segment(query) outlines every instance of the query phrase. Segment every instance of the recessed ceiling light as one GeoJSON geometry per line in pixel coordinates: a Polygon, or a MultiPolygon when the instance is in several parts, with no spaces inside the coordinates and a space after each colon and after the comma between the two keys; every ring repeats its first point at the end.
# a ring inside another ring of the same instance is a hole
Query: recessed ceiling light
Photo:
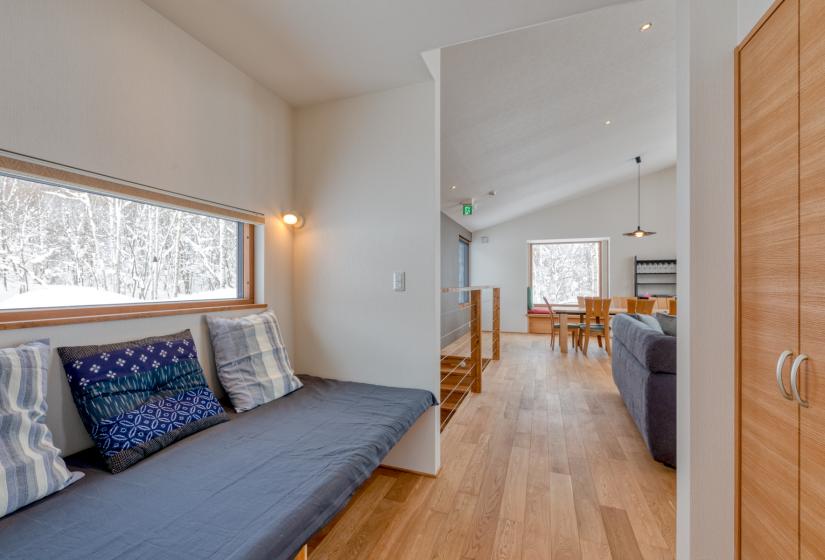
{"type": "Polygon", "coordinates": [[[450,190],[456,190],[457,186],[456,185],[452,185],[450,188],[450,190]]]}
{"type": "Polygon", "coordinates": [[[648,31],[653,28],[653,23],[651,22],[647,22],[643,24],[642,24],[639,31],[644,32],[648,31]]]}
{"type": "Polygon", "coordinates": [[[613,123],[612,122],[611,120],[607,120],[604,122],[605,126],[609,126],[613,123]]]}

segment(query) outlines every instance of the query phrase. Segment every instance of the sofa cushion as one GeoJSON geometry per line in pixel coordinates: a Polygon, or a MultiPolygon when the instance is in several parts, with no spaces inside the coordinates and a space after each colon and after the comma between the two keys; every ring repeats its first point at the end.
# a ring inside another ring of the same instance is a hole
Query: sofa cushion
{"type": "Polygon", "coordinates": [[[218,377],[237,412],[243,412],[284,396],[302,387],[302,383],[295,375],[286,350],[275,313],[269,311],[238,318],[206,317],[213,346],[218,377]]]}
{"type": "Polygon", "coordinates": [[[49,341],[37,341],[12,348],[0,349],[0,518],[26,505],[58,491],[81,478],[83,473],[70,473],[53,442],[52,434],[45,422],[47,407],[46,399],[47,379],[50,351],[49,341]]]}
{"type": "Polygon", "coordinates": [[[677,316],[665,313],[659,312],[655,314],[656,321],[658,321],[664,334],[671,336],[677,336],[677,316]]]}
{"type": "Polygon", "coordinates": [[[86,428],[112,473],[121,472],[151,454],[187,436],[228,419],[224,410],[206,384],[191,334],[187,330],[176,334],[105,345],[66,347],[58,349],[76,406],[86,428]]]}
{"type": "Polygon", "coordinates": [[[631,316],[643,323],[648,327],[657,332],[661,334],[665,334],[659,322],[652,316],[648,314],[634,314],[631,316]]]}
{"type": "Polygon", "coordinates": [[[613,338],[619,340],[642,365],[653,372],[676,373],[676,337],[669,336],[658,332],[640,321],[627,314],[619,314],[612,320],[613,338]]]}

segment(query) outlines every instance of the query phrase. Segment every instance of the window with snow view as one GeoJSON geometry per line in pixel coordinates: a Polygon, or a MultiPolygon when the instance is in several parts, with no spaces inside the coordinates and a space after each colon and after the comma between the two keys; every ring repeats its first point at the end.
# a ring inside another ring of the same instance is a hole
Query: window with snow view
{"type": "Polygon", "coordinates": [[[240,222],[0,174],[0,311],[73,306],[130,305],[144,303],[242,299],[244,225],[240,222]]]}
{"type": "Polygon", "coordinates": [[[536,243],[530,245],[531,263],[532,305],[544,305],[544,296],[552,304],[577,304],[577,296],[596,297],[601,295],[601,241],[588,242],[558,242],[536,243]]]}

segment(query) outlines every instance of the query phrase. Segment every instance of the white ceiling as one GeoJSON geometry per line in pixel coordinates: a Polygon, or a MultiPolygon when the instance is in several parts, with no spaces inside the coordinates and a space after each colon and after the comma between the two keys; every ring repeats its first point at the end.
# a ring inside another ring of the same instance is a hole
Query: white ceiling
{"type": "Polygon", "coordinates": [[[485,228],[545,206],[635,176],[634,155],[643,155],[643,174],[676,164],[675,34],[675,0],[645,0],[605,8],[553,22],[443,49],[441,62],[442,94],[442,209],[472,231],[485,228]],[[479,203],[472,217],[460,217],[459,202],[472,197],[479,203]],[[640,25],[650,20],[655,24],[651,31],[640,33],[640,25]],[[493,199],[486,195],[491,189],[498,192],[493,199]]]}
{"type": "Polygon", "coordinates": [[[429,79],[429,75],[420,56],[422,52],[618,3],[623,0],[143,0],[149,5],[210,48],[293,105],[299,106],[386,89],[429,79]]]}

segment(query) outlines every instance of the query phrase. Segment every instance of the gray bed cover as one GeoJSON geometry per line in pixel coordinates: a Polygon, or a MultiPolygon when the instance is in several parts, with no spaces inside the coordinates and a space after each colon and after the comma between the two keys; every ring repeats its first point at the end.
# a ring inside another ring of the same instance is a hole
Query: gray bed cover
{"type": "Polygon", "coordinates": [[[301,376],[305,388],[176,443],[116,476],[97,468],[81,468],[87,476],[68,488],[0,520],[0,558],[33,560],[50,558],[73,559],[291,559],[315,532],[335,516],[422,413],[437,402],[429,391],[394,388],[301,376]]]}

